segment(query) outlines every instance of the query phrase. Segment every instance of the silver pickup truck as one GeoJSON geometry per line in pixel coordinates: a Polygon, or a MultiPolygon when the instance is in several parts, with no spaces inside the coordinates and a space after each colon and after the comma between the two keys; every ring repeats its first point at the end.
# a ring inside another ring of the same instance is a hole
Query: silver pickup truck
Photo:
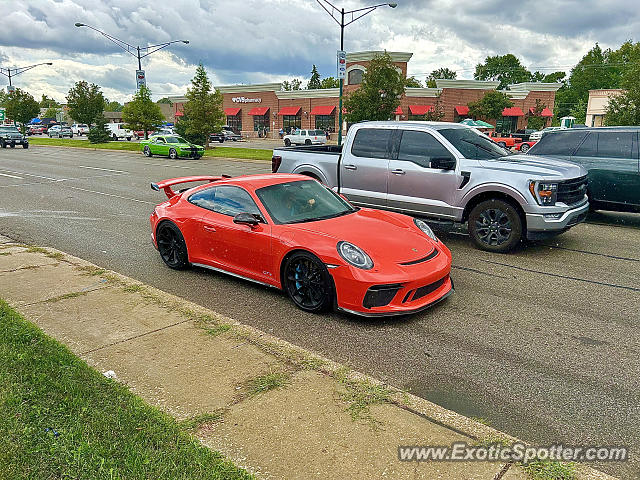
{"type": "Polygon", "coordinates": [[[350,128],[343,146],[319,146],[280,148],[273,151],[272,172],[303,174],[317,179],[345,196],[355,205],[392,210],[416,216],[454,222],[468,222],[469,233],[478,248],[496,252],[506,252],[513,248],[523,239],[538,239],[563,232],[585,219],[589,208],[587,196],[587,171],[581,166],[568,162],[528,155],[512,155],[475,129],[460,124],[440,122],[389,122],[361,122],[350,128]]]}

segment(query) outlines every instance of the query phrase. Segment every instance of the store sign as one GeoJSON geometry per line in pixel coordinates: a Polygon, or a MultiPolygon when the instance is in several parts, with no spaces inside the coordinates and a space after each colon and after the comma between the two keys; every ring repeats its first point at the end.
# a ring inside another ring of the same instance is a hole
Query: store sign
{"type": "Polygon", "coordinates": [[[262,99],[260,98],[247,98],[242,96],[240,97],[233,97],[231,98],[232,102],[237,103],[261,103],[262,99]]]}
{"type": "Polygon", "coordinates": [[[0,108],[0,122],[4,122],[5,120],[5,110],[4,108],[0,108]]]}
{"type": "Polygon", "coordinates": [[[5,88],[7,88],[7,92],[10,93],[15,91],[16,89],[16,87],[12,85],[10,85],[5,88]]]}
{"type": "Polygon", "coordinates": [[[136,70],[136,82],[138,90],[141,86],[146,86],[146,82],[145,71],[143,70],[136,70]]]}
{"type": "Polygon", "coordinates": [[[344,79],[346,75],[346,51],[338,51],[337,54],[337,78],[340,79],[344,79]]]}

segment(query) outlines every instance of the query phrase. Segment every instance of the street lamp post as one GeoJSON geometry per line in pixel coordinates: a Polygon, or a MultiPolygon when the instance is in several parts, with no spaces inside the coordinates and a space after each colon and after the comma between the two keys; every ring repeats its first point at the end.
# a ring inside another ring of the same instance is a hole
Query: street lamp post
{"type": "Polygon", "coordinates": [[[24,67],[8,68],[0,67],[0,74],[4,75],[8,77],[9,83],[9,87],[13,86],[12,85],[12,78],[20,74],[25,72],[38,66],[45,65],[52,65],[52,62],[46,62],[42,63],[36,64],[24,67]]]}
{"type": "Polygon", "coordinates": [[[141,59],[170,45],[176,43],[190,44],[188,40],[176,40],[153,45],[145,46],[147,47],[134,46],[100,30],[92,26],[78,22],[74,24],[77,27],[87,27],[99,33],[128,53],[137,58],[138,62],[138,70],[142,70],[141,63],[141,59]],[[141,50],[146,50],[146,53],[142,54],[141,50]]]}
{"type": "MultiPolygon", "coordinates": [[[[384,3],[347,11],[343,8],[338,9],[337,7],[327,0],[316,0],[319,5],[333,18],[340,27],[340,50],[344,52],[344,28],[357,20],[370,13],[379,7],[386,6],[393,8],[397,8],[397,3],[384,3]],[[351,17],[345,24],[345,15],[351,15],[351,17]],[[339,13],[339,19],[335,16],[339,13]]],[[[342,142],[342,113],[343,95],[344,79],[339,77],[339,119],[338,142],[339,147],[342,142]]]]}

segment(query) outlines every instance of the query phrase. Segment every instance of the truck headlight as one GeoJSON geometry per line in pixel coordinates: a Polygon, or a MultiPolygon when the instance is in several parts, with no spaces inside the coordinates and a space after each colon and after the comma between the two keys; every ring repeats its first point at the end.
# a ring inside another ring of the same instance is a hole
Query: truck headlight
{"type": "Polygon", "coordinates": [[[434,233],[427,223],[420,219],[414,218],[414,224],[424,233],[428,236],[428,237],[437,242],[438,240],[437,236],[434,233]]]}
{"type": "Polygon", "coordinates": [[[529,190],[538,203],[539,205],[548,206],[552,206],[556,204],[558,187],[557,183],[541,181],[529,181],[529,190]]]}
{"type": "Polygon", "coordinates": [[[337,251],[344,260],[351,265],[364,270],[370,270],[374,265],[370,257],[361,249],[355,245],[345,241],[340,241],[337,245],[337,251]]]}

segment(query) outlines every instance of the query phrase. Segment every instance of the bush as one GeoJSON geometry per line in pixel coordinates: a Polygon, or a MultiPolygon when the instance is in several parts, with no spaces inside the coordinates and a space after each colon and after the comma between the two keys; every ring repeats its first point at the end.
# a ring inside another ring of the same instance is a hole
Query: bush
{"type": "Polygon", "coordinates": [[[91,127],[87,137],[90,143],[94,144],[99,143],[105,143],[111,140],[111,137],[105,126],[107,122],[105,117],[102,114],[95,119],[96,127],[91,127]]]}

